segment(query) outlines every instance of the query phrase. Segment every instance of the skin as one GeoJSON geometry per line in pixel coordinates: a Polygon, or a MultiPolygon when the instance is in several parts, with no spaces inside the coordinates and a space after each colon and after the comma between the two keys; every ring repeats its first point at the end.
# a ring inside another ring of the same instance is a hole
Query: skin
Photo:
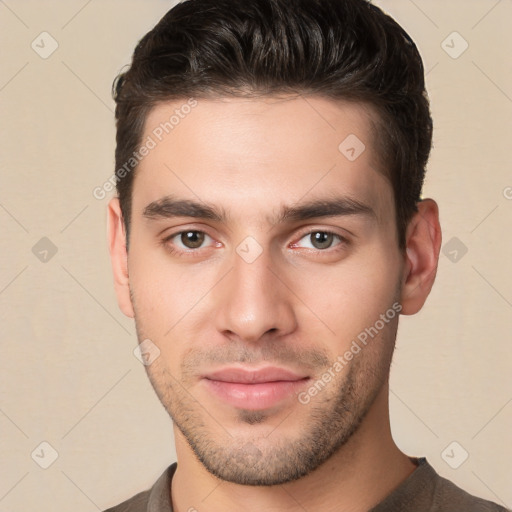
{"type": "MultiPolygon", "coordinates": [[[[382,173],[374,139],[375,115],[369,107],[320,98],[289,97],[252,99],[224,98],[203,100],[141,161],[135,175],[129,253],[118,199],[109,202],[109,243],[118,303],[124,314],[135,319],[139,342],[149,338],[161,353],[146,369],[155,391],[173,419],[178,465],[170,491],[175,511],[202,510],[365,511],[376,505],[416,469],[413,460],[399,450],[392,438],[389,425],[388,378],[398,322],[397,314],[306,404],[299,402],[296,391],[272,407],[256,411],[234,406],[213,395],[201,376],[225,364],[255,368],[267,363],[285,367],[310,377],[302,391],[308,390],[350,347],[353,340],[399,302],[402,314],[414,314],[422,308],[434,282],[441,242],[437,203],[430,199],[422,200],[408,226],[406,252],[399,251],[392,188],[382,173]],[[276,222],[276,215],[284,206],[299,206],[311,200],[348,198],[371,207],[373,214],[358,213],[276,222]],[[217,207],[226,213],[226,219],[150,216],[144,214],[146,208],[168,195],[217,207]],[[365,144],[365,150],[352,162],[337,147],[351,133],[365,144]],[[262,253],[250,263],[237,250],[240,244],[252,254],[262,253]],[[191,241],[179,235],[164,239],[182,231],[197,231],[191,241]],[[259,245],[244,245],[250,235],[259,245]],[[315,243],[314,232],[325,244],[315,243]]],[[[147,117],[143,140],[183,102],[158,104],[147,117]]]]}

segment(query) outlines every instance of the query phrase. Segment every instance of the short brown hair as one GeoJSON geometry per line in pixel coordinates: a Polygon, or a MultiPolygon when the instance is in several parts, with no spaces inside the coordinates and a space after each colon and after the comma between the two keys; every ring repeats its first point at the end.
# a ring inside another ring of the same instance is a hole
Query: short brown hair
{"type": "MultiPolygon", "coordinates": [[[[423,63],[414,42],[394,20],[366,0],[186,0],[174,6],[136,46],[130,68],[116,77],[113,86],[117,132],[115,157],[117,170],[125,165],[141,143],[145,120],[150,110],[159,103],[192,97],[201,98],[228,96],[267,96],[293,93],[364,102],[374,107],[379,115],[379,145],[386,175],[393,186],[399,246],[404,251],[406,229],[420,199],[432,138],[432,121],[425,87],[423,63]]],[[[126,231],[128,247],[134,170],[117,179],[117,189],[126,231]]]]}

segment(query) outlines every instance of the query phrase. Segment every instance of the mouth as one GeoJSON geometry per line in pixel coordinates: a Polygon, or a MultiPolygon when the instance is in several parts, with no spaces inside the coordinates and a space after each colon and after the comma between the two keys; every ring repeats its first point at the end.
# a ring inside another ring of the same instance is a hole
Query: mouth
{"type": "Polygon", "coordinates": [[[283,368],[275,367],[268,367],[257,369],[235,367],[231,367],[211,372],[203,376],[202,380],[211,394],[237,408],[251,410],[260,410],[267,409],[295,396],[310,380],[309,376],[283,368]]]}

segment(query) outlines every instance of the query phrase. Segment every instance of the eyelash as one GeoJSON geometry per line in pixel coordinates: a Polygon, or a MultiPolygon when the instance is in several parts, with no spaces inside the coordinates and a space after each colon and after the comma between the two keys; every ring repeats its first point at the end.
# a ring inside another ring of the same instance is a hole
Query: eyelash
{"type": "MultiPolygon", "coordinates": [[[[194,257],[203,247],[185,250],[177,249],[169,243],[172,239],[188,232],[201,233],[211,238],[206,232],[199,230],[189,229],[176,232],[164,238],[161,242],[162,244],[170,254],[187,257],[194,257]]],[[[308,252],[323,253],[334,252],[349,245],[349,240],[341,235],[333,231],[315,229],[304,233],[300,236],[299,241],[308,236],[310,236],[315,233],[324,233],[322,234],[332,235],[338,239],[340,243],[326,249],[305,248],[308,252]]]]}

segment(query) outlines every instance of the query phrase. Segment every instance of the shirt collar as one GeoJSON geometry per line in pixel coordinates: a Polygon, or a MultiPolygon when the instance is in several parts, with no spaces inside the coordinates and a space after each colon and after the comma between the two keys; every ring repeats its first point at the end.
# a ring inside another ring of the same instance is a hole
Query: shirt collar
{"type": "Polygon", "coordinates": [[[170,496],[171,484],[172,478],[176,470],[177,464],[176,461],[166,469],[152,487],[148,499],[147,512],[173,512],[170,496]]]}
{"type": "MultiPolygon", "coordinates": [[[[411,459],[417,464],[417,469],[396,489],[374,508],[369,512],[378,512],[386,510],[398,510],[401,505],[410,502],[411,495],[417,496],[419,492],[425,501],[431,500],[431,492],[437,475],[425,457],[411,459]]],[[[147,512],[173,512],[170,496],[171,486],[172,479],[177,467],[176,461],[166,469],[152,487],[148,499],[147,512]]]]}

